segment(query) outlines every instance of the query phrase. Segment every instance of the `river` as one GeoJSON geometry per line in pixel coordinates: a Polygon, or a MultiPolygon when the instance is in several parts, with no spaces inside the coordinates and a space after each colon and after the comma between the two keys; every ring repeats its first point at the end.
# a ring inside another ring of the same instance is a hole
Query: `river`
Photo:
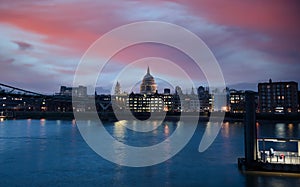
{"type": "MultiPolygon", "coordinates": [[[[206,122],[200,122],[193,136],[187,145],[176,155],[163,163],[152,166],[137,168],[121,166],[106,160],[94,152],[84,141],[74,121],[46,120],[29,120],[5,120],[0,123],[0,186],[206,186],[238,186],[287,187],[291,186],[295,187],[300,185],[300,177],[291,176],[269,175],[255,173],[243,174],[237,169],[237,157],[244,157],[244,127],[242,122],[228,122],[224,123],[221,130],[212,145],[203,153],[198,152],[198,147],[207,124],[206,122]]],[[[177,128],[177,122],[167,121],[160,125],[157,129],[147,133],[135,133],[112,122],[108,122],[104,124],[107,131],[119,141],[131,145],[152,145],[161,142],[177,128]]],[[[258,126],[258,136],[300,138],[300,123],[282,123],[260,122],[258,126]]]]}

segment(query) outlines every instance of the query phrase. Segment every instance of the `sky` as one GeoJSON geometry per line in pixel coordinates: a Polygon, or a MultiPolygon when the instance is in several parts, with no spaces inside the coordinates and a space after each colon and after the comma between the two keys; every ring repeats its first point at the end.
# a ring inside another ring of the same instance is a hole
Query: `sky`
{"type": "MultiPolygon", "coordinates": [[[[216,58],[223,73],[226,85],[246,89],[256,89],[257,82],[266,82],[271,78],[275,81],[293,81],[300,82],[300,2],[296,0],[283,1],[279,0],[266,1],[256,0],[234,0],[228,1],[194,0],[186,1],[182,0],[168,1],[157,0],[151,1],[115,0],[111,1],[48,0],[37,1],[29,0],[0,0],[0,82],[6,84],[41,93],[53,93],[58,92],[61,85],[72,86],[75,71],[83,55],[97,39],[113,29],[123,25],[140,21],[162,21],[179,25],[194,33],[205,42],[216,58]]],[[[161,65],[157,62],[136,63],[133,67],[132,63],[148,57],[158,57],[170,60],[186,71],[197,86],[205,85],[207,81],[199,69],[195,68],[191,59],[182,52],[170,47],[156,44],[140,44],[122,50],[112,58],[99,78],[98,86],[109,88],[118,80],[124,90],[130,89],[130,85],[134,85],[145,75],[147,66],[150,66],[151,74],[161,80],[182,80],[179,75],[169,70],[168,66],[161,65]],[[124,68],[129,71],[121,79],[119,74],[124,68]]],[[[186,89],[189,85],[179,85],[186,89]]],[[[116,39],[110,42],[121,42],[116,39]]]]}

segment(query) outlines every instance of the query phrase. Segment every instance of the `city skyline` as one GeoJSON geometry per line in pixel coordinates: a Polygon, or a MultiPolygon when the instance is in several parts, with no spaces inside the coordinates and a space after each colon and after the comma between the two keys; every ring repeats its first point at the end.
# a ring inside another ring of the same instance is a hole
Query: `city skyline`
{"type": "MultiPolygon", "coordinates": [[[[300,81],[298,74],[300,67],[299,63],[300,57],[300,45],[299,2],[295,1],[284,2],[274,1],[271,6],[268,2],[255,1],[251,2],[233,1],[229,3],[204,1],[176,1],[172,2],[166,1],[139,2],[133,1],[93,2],[67,1],[7,1],[0,4],[0,24],[1,42],[0,46],[1,72],[0,78],[2,83],[42,93],[52,93],[57,92],[60,85],[72,86],[74,73],[82,55],[93,42],[105,33],[116,27],[133,22],[150,20],[170,22],[184,27],[191,31],[204,40],[216,57],[224,74],[225,81],[230,88],[232,84],[251,89],[256,88],[259,82],[267,82],[270,77],[275,81],[300,81]]],[[[206,85],[205,77],[193,68],[192,61],[186,56],[174,49],[164,46],[151,44],[130,47],[115,56],[103,74],[106,85],[100,85],[105,88],[113,85],[117,72],[124,68],[128,64],[141,58],[152,56],[158,56],[175,62],[178,66],[183,67],[192,78],[197,86],[206,85]]],[[[163,68],[149,64],[154,76],[163,80],[179,77],[163,68]]],[[[139,73],[127,79],[140,79],[144,74],[144,67],[137,66],[132,70],[139,73]]],[[[126,87],[126,80],[119,81],[126,87]]]]}

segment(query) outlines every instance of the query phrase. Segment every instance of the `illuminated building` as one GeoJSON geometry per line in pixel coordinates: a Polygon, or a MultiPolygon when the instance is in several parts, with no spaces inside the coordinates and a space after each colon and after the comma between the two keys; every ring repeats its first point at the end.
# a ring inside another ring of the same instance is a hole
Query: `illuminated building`
{"type": "Polygon", "coordinates": [[[115,88],[115,95],[120,95],[121,93],[121,86],[119,82],[117,81],[115,88]]]}
{"type": "Polygon", "coordinates": [[[245,111],[245,92],[243,91],[239,91],[232,89],[230,91],[230,112],[233,113],[244,113],[245,111]]]}
{"type": "Polygon", "coordinates": [[[163,99],[164,103],[164,111],[172,111],[173,109],[173,102],[174,104],[173,100],[174,98],[172,94],[171,96],[171,92],[170,89],[164,89],[163,99]]]}
{"type": "Polygon", "coordinates": [[[163,95],[156,92],[155,94],[136,94],[132,93],[129,95],[128,102],[128,108],[133,112],[159,112],[164,111],[164,106],[163,95]]]}
{"type": "Polygon", "coordinates": [[[157,93],[157,86],[155,82],[154,77],[150,74],[150,70],[148,66],[146,75],[143,78],[142,82],[140,86],[140,94],[136,94],[132,92],[129,96],[127,102],[127,108],[133,112],[159,112],[164,111],[164,106],[163,95],[157,93]]]}
{"type": "Polygon", "coordinates": [[[298,108],[298,83],[294,82],[295,81],[287,82],[273,82],[270,78],[269,82],[265,83],[259,83],[258,86],[259,104],[258,102],[259,112],[262,113],[273,113],[280,114],[289,113],[293,113],[297,112],[298,108]]]}
{"type": "Polygon", "coordinates": [[[190,94],[185,94],[181,96],[182,100],[181,101],[182,105],[181,107],[181,111],[186,112],[199,112],[200,110],[200,104],[199,100],[198,95],[194,93],[194,88],[192,88],[190,94]]]}
{"type": "Polygon", "coordinates": [[[209,93],[209,89],[207,88],[202,87],[204,86],[200,86],[199,88],[198,86],[197,92],[200,104],[200,111],[203,112],[208,112],[210,109],[210,101],[209,103],[210,97],[211,97],[209,93]]]}
{"type": "Polygon", "coordinates": [[[150,71],[149,67],[148,67],[146,75],[144,77],[140,86],[140,93],[143,94],[155,94],[157,90],[157,86],[153,77],[150,73],[150,71]]]}

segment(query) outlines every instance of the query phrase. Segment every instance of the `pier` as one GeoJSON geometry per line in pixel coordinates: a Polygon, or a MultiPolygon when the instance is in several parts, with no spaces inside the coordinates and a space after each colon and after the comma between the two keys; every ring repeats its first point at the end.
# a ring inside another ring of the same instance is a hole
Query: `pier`
{"type": "Polygon", "coordinates": [[[254,93],[248,90],[245,94],[245,103],[246,107],[244,134],[245,158],[238,158],[238,168],[243,171],[260,171],[275,172],[279,172],[300,173],[300,139],[278,138],[267,137],[265,138],[258,138],[257,135],[256,117],[254,93]],[[276,150],[271,147],[266,147],[266,142],[279,143],[292,143],[297,144],[297,151],[293,150],[276,150]],[[258,145],[262,144],[262,146],[258,145]]]}

